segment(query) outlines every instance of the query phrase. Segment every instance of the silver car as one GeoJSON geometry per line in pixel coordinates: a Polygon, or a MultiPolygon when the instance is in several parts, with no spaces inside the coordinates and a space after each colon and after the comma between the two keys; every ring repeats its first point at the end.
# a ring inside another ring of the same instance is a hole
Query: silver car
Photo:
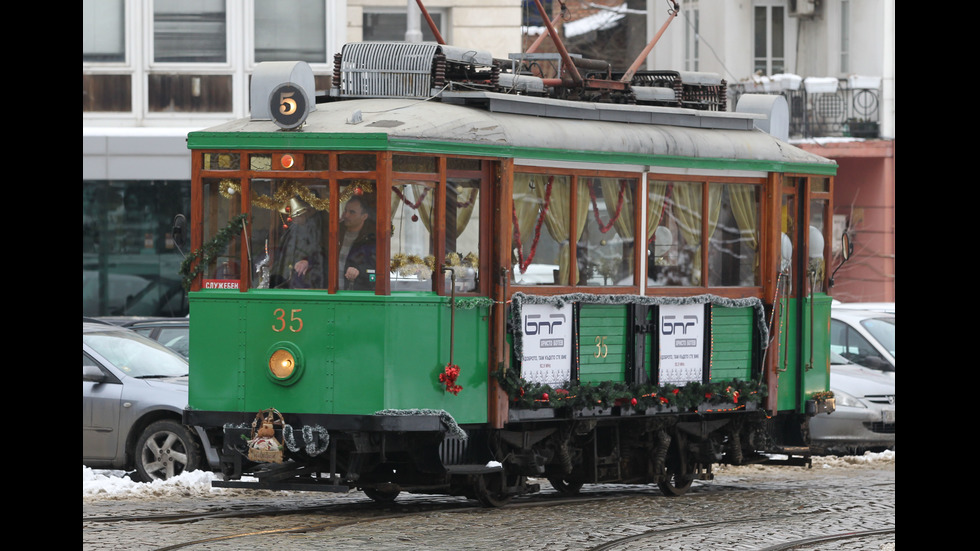
{"type": "Polygon", "coordinates": [[[166,479],[186,471],[218,468],[217,455],[203,430],[182,424],[182,412],[188,401],[188,364],[185,358],[166,347],[129,329],[104,323],[92,323],[83,320],[83,465],[93,468],[108,468],[134,471],[132,478],[142,481],[166,479]]]}
{"type": "Polygon", "coordinates": [[[852,309],[844,305],[833,305],[831,313],[831,350],[853,362],[866,367],[895,374],[895,347],[896,341],[894,313],[889,313],[871,310],[852,309]]]}
{"type": "Polygon", "coordinates": [[[860,453],[864,451],[879,451],[885,449],[895,449],[895,382],[894,377],[880,371],[855,364],[836,354],[831,352],[831,366],[830,387],[835,396],[836,408],[831,414],[821,413],[810,418],[809,427],[812,450],[817,453],[860,453]]]}

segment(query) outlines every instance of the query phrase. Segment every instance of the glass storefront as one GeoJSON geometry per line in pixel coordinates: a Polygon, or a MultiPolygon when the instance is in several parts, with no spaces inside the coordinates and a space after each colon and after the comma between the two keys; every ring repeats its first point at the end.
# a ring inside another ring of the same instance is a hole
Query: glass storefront
{"type": "Polygon", "coordinates": [[[188,315],[187,298],[178,271],[184,255],[188,253],[189,244],[184,244],[183,255],[171,236],[174,217],[179,213],[189,217],[191,188],[189,180],[83,180],[83,316],[157,316],[178,317],[188,315]]]}

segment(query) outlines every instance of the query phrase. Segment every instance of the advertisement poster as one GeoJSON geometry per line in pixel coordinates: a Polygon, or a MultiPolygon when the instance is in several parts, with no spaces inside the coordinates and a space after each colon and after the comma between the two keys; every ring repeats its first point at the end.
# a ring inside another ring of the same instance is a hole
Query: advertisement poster
{"type": "Polygon", "coordinates": [[[689,382],[702,380],[705,327],[704,321],[705,307],[699,303],[690,305],[660,305],[660,318],[659,329],[660,333],[659,384],[672,384],[681,386],[689,382]]]}
{"type": "Polygon", "coordinates": [[[564,384],[571,376],[572,326],[572,304],[566,304],[559,308],[549,304],[525,304],[521,311],[521,320],[523,336],[522,341],[521,373],[523,378],[531,382],[551,385],[556,387],[564,384]]]}

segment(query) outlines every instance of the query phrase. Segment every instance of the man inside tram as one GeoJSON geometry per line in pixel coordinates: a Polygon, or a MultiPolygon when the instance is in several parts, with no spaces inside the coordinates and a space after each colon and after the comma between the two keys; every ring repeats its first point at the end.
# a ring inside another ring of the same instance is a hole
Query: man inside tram
{"type": "Polygon", "coordinates": [[[375,282],[376,252],[376,243],[375,226],[371,209],[365,200],[360,196],[353,196],[346,204],[341,214],[339,236],[338,271],[338,288],[345,290],[373,290],[375,282]]]}
{"type": "Polygon", "coordinates": [[[307,203],[294,196],[290,201],[286,213],[288,222],[280,240],[278,249],[275,254],[270,277],[270,287],[275,288],[306,289],[318,289],[326,288],[325,270],[326,262],[326,254],[323,245],[323,222],[321,213],[307,203]]]}

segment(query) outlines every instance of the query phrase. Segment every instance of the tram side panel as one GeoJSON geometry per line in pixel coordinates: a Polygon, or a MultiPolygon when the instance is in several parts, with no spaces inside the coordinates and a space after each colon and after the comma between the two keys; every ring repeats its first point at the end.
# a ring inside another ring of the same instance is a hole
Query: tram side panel
{"type": "Polygon", "coordinates": [[[378,297],[371,295],[341,297],[279,290],[273,293],[253,290],[243,294],[236,292],[212,298],[191,292],[191,305],[195,322],[192,326],[192,368],[189,409],[252,414],[273,407],[282,413],[372,415],[383,410],[445,410],[460,423],[485,423],[487,414],[487,308],[460,309],[453,315],[444,297],[378,297]],[[280,378],[270,371],[270,361],[278,350],[288,350],[296,360],[297,372],[280,378]],[[461,368],[455,383],[463,388],[455,395],[438,378],[449,362],[451,333],[454,340],[453,363],[461,368]]]}

